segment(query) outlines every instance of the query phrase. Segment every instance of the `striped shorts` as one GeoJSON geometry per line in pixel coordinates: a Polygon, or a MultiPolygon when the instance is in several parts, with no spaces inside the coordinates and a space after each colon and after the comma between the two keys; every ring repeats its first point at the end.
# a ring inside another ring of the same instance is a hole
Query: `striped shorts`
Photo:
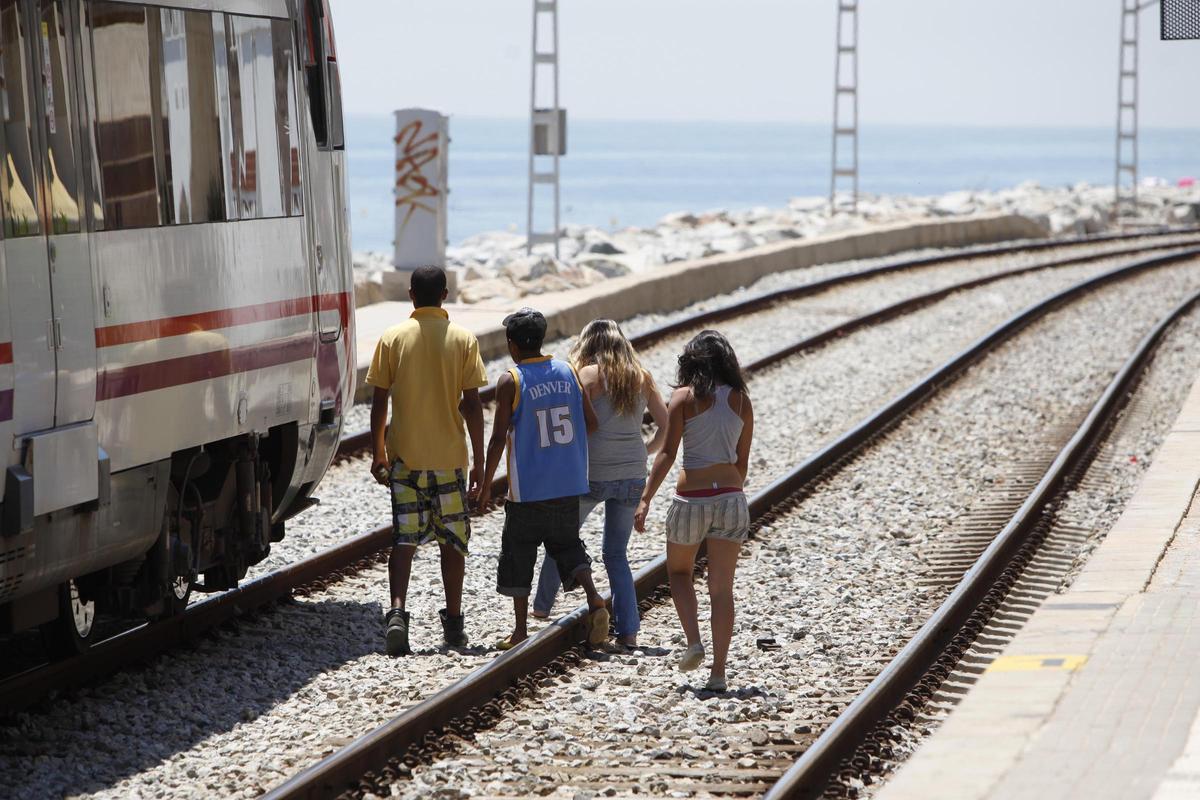
{"type": "Polygon", "coordinates": [[[676,495],[668,512],[666,522],[666,534],[668,542],[685,545],[696,545],[709,537],[738,541],[743,541],[748,537],[750,523],[747,499],[742,491],[707,497],[683,497],[676,495]]]}

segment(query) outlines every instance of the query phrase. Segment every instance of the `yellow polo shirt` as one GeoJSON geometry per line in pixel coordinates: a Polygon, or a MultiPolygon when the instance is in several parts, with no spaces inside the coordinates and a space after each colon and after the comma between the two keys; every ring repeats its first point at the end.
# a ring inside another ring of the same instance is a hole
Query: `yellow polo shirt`
{"type": "Polygon", "coordinates": [[[423,307],[414,310],[409,320],[386,330],[377,345],[366,379],[369,385],[389,391],[391,402],[391,420],[386,443],[389,461],[401,460],[411,469],[432,470],[467,468],[468,456],[464,421],[458,409],[463,391],[486,386],[487,378],[476,337],[466,329],[450,322],[447,311],[437,307],[423,307]]]}

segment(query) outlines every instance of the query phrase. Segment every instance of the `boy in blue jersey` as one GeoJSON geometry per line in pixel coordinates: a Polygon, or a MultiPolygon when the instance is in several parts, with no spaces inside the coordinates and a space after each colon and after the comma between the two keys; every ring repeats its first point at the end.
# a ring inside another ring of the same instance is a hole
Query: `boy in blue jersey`
{"type": "Polygon", "coordinates": [[[497,407],[479,502],[481,508],[490,498],[492,479],[507,445],[509,490],[498,570],[497,591],[514,599],[515,626],[510,637],[500,643],[500,649],[509,649],[527,638],[528,601],[540,545],[555,560],[565,590],[582,585],[591,609],[587,622],[589,644],[602,644],[608,636],[609,614],[592,580],[590,559],[579,536],[579,497],[589,492],[587,432],[596,428],[596,418],[571,364],[540,353],[548,323],[540,312],[525,307],[504,319],[509,351],[517,366],[502,376],[497,384],[497,407]]]}

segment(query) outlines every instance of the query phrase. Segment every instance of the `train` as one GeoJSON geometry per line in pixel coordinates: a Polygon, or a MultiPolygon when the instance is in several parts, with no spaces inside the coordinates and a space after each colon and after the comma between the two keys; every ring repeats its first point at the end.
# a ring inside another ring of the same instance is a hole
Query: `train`
{"type": "Polygon", "coordinates": [[[329,0],[167,0],[150,4],[128,0],[0,0],[0,102],[3,178],[0,182],[0,500],[0,636],[40,628],[55,655],[83,652],[97,635],[96,615],[158,620],[181,612],[193,594],[231,589],[282,539],[287,522],[316,502],[312,493],[332,462],[354,387],[354,320],[341,87],[329,0]]]}

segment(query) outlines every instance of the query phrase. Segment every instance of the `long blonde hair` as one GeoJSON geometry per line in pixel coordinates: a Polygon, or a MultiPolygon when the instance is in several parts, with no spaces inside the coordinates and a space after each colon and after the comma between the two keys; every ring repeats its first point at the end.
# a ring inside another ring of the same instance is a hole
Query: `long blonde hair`
{"type": "Polygon", "coordinates": [[[645,405],[645,372],[633,347],[614,320],[607,319],[593,320],[585,326],[568,356],[577,369],[593,365],[597,366],[609,400],[618,415],[623,416],[643,412],[645,405]]]}

